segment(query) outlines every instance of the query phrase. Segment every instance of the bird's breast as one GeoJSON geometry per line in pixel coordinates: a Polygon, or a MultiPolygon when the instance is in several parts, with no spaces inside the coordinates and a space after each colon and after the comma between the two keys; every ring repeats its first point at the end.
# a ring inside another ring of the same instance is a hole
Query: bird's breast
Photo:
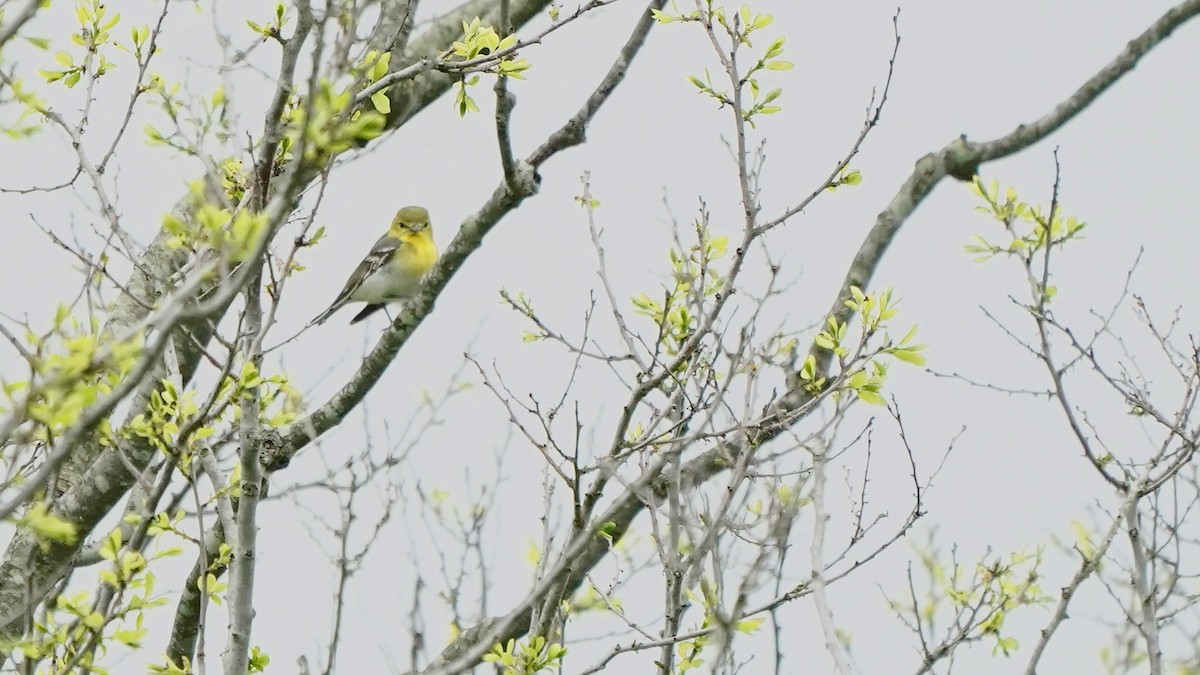
{"type": "Polygon", "coordinates": [[[408,260],[406,267],[417,273],[418,278],[425,275],[434,265],[438,257],[438,251],[436,245],[430,236],[416,237],[410,240],[402,252],[408,260]]]}

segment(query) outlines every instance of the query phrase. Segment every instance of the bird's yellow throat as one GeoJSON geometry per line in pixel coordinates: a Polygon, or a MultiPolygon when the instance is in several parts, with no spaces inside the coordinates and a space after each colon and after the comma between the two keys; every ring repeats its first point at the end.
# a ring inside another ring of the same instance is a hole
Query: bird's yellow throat
{"type": "Polygon", "coordinates": [[[405,246],[397,253],[406,259],[405,267],[423,274],[432,268],[438,257],[438,252],[429,229],[416,233],[405,233],[403,239],[405,246]]]}

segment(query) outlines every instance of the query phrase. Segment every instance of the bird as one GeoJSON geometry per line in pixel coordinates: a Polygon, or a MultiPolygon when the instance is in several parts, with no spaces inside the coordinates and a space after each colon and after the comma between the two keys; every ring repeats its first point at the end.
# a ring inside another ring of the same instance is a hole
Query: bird
{"type": "Polygon", "coordinates": [[[438,259],[438,251],[432,235],[429,213],[424,207],[406,206],[397,211],[387,231],[376,243],[350,276],[344,287],[329,307],[310,322],[309,326],[322,324],[333,314],[347,304],[353,302],[363,302],[367,305],[351,319],[350,324],[358,323],[385,306],[388,302],[410,298],[416,294],[422,280],[438,259]]]}

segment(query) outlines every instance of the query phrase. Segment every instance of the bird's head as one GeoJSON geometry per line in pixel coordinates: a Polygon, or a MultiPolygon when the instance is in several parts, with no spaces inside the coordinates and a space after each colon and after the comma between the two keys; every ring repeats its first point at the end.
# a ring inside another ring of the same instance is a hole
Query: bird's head
{"type": "Polygon", "coordinates": [[[430,219],[428,211],[424,207],[414,206],[407,206],[398,210],[392,222],[392,230],[398,234],[405,234],[409,235],[430,232],[430,219]]]}

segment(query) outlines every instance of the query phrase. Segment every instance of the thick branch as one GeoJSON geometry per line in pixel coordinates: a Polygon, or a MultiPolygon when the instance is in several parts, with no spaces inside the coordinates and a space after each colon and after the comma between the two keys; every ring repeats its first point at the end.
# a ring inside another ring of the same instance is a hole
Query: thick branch
{"type": "Polygon", "coordinates": [[[215,580],[221,578],[227,570],[225,565],[211,565],[207,562],[217,557],[220,545],[224,542],[225,533],[221,520],[218,519],[205,535],[204,550],[198,558],[182,587],[176,609],[170,638],[166,650],[166,655],[169,660],[177,665],[181,665],[185,659],[192,660],[195,655],[201,617],[203,593],[201,589],[201,579],[211,572],[215,580]]]}
{"type": "MultiPolygon", "coordinates": [[[[920,204],[946,176],[969,181],[976,175],[981,164],[1013,155],[1045,138],[1084,110],[1176,29],[1200,12],[1200,0],[1187,0],[1168,11],[1139,36],[1130,41],[1117,57],[1088,80],[1069,97],[1044,116],[1033,122],[1018,125],[1011,133],[991,141],[971,142],[964,136],[953,141],[943,148],[918,160],[913,172],[877,219],[852,262],[829,313],[840,322],[848,322],[853,312],[842,303],[850,296],[850,287],[865,288],[895,235],[920,204]]],[[[833,353],[814,345],[810,350],[822,372],[827,372],[833,353]]]]}
{"type": "MultiPolygon", "coordinates": [[[[94,433],[73,446],[60,483],[70,487],[55,503],[54,514],[73,524],[80,535],[74,545],[53,544],[44,550],[26,533],[17,534],[10,542],[0,566],[0,634],[15,638],[23,632],[30,598],[34,603],[68,571],[79,547],[98,522],[121,500],[137,477],[127,467],[144,467],[156,450],[142,439],[122,440],[120,446],[103,446],[94,433]]],[[[167,245],[174,235],[162,230],[137,262],[133,276],[111,310],[102,339],[109,340],[141,324],[169,292],[189,258],[184,250],[167,245]]],[[[499,6],[497,0],[473,0],[440,19],[402,54],[396,54],[391,61],[398,67],[446,47],[461,31],[461,19],[481,15],[484,21],[494,21],[499,6]]],[[[192,381],[204,348],[214,334],[214,328],[227,307],[232,295],[209,316],[185,321],[174,336],[183,383],[192,381]]],[[[451,84],[448,78],[434,76],[421,78],[390,93],[395,97],[405,95],[405,107],[393,105],[393,113],[388,120],[388,128],[395,128],[443,94],[451,84]]],[[[131,401],[130,418],[143,411],[155,387],[166,374],[160,366],[152,369],[131,401]]],[[[279,206],[291,211],[299,190],[321,172],[325,166],[301,165],[288,183],[295,188],[279,206]]],[[[510,16],[515,25],[525,22],[548,4],[550,0],[515,0],[510,3],[510,16]]]]}
{"type": "MultiPolygon", "coordinates": [[[[977,144],[959,138],[939,151],[923,157],[877,220],[852,261],[829,314],[844,322],[853,317],[843,303],[852,285],[865,288],[895,235],[919,205],[942,179],[949,176],[967,180],[974,176],[981,163],[1015,154],[1050,134],[1088,106],[1095,98],[1135,65],[1139,59],[1183,23],[1200,12],[1200,0],[1190,0],[1169,11],[1072,96],[1034,124],[1021,125],[1012,133],[996,140],[977,144]]],[[[532,610],[550,587],[567,597],[578,588],[587,573],[610,553],[609,539],[588,530],[566,548],[554,570],[506,616],[486,619],[451,643],[424,675],[463,672],[471,668],[494,643],[520,638],[528,631],[532,610]]],[[[769,422],[749,430],[742,438],[719,445],[685,463],[680,480],[683,490],[704,483],[734,465],[738,456],[772,439],[803,417],[799,414],[814,397],[804,390],[797,374],[789,391],[762,416],[769,422]]],[[[618,541],[641,511],[654,507],[666,496],[666,479],[653,478],[662,467],[660,462],[648,470],[618,498],[617,502],[593,522],[605,524],[605,534],[618,541]]],[[[812,352],[827,373],[832,353],[814,346],[812,352]]],[[[1109,543],[1117,530],[1116,525],[1105,537],[1109,543]]],[[[1080,570],[1086,578],[1091,570],[1080,570]]]]}
{"type": "Polygon", "coordinates": [[[435,300],[469,255],[479,248],[483,238],[503,217],[536,191],[540,178],[532,169],[559,152],[583,142],[585,127],[624,78],[630,62],[642,46],[654,22],[649,9],[662,7],[666,0],[653,0],[605,77],[576,114],[533,153],[518,169],[515,179],[502,181],[488,201],[478,212],[462,224],[457,234],[424,283],[421,292],[404,309],[368,355],[352,379],[324,405],[286,430],[280,453],[264,461],[267,470],[274,471],[287,465],[293,455],[321,434],[339,423],[366,395],[377,382],[396,354],[431,310],[435,300]]]}

